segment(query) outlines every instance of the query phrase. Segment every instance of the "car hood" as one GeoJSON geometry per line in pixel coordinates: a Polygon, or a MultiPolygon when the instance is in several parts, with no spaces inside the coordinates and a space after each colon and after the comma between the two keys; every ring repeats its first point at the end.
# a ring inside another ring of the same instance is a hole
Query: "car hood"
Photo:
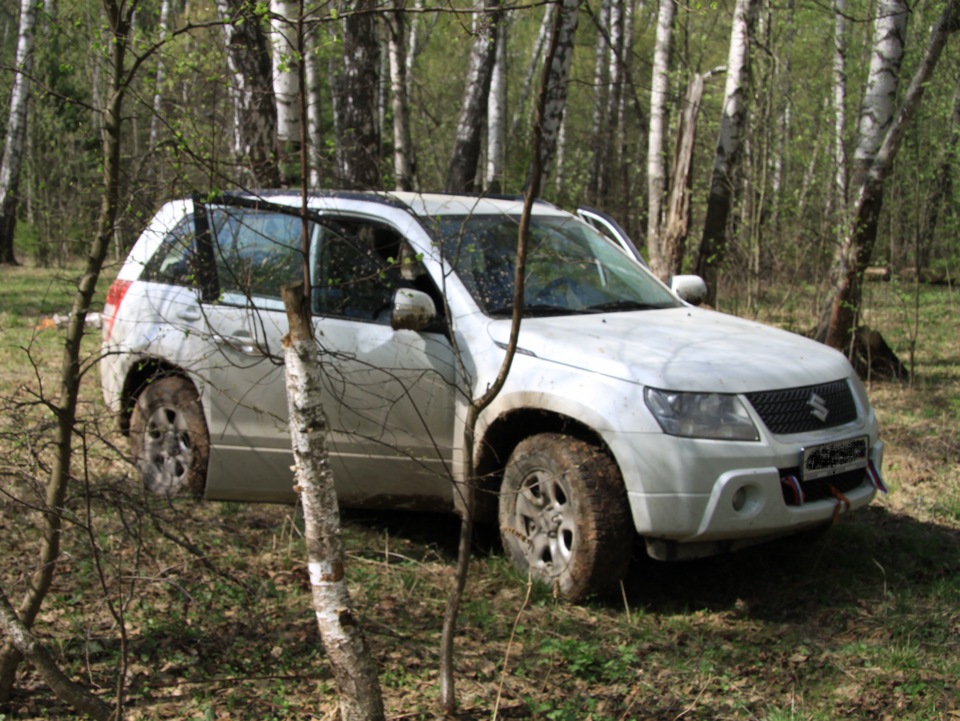
{"type": "MultiPolygon", "coordinates": [[[[647,311],[523,319],[518,346],[524,351],[544,360],[658,388],[672,390],[741,393],[811,385],[846,378],[850,373],[850,366],[842,354],[824,345],[800,336],[759,323],[712,311],[691,307],[647,311]]],[[[488,327],[492,339],[502,347],[508,341],[510,321],[492,321],[488,327]]]]}

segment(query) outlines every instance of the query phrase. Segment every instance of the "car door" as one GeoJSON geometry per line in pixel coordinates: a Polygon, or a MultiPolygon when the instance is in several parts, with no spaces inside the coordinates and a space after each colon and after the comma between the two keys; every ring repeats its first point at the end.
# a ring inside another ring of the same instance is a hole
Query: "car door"
{"type": "MultiPolygon", "coordinates": [[[[329,422],[331,458],[339,497],[347,505],[435,506],[449,503],[452,493],[448,470],[452,446],[454,375],[451,346],[443,334],[393,330],[389,324],[392,271],[388,256],[376,249],[374,225],[316,218],[309,225],[314,323],[323,374],[323,404],[329,422]]],[[[212,497],[275,500],[292,498],[292,473],[281,343],[287,323],[280,298],[280,285],[302,278],[301,219],[279,208],[211,207],[208,212],[219,290],[216,299],[203,305],[212,348],[204,393],[211,429],[211,456],[207,493],[212,497]]],[[[380,226],[380,237],[393,232],[380,226]]]]}

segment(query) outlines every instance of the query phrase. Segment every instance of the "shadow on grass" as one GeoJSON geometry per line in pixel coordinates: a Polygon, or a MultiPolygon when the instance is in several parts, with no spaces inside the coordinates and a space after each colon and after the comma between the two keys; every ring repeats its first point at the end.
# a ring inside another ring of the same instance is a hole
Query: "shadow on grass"
{"type": "MultiPolygon", "coordinates": [[[[847,517],[819,538],[789,537],[736,552],[693,561],[659,562],[646,558],[642,542],[638,538],[629,575],[623,584],[629,607],[655,614],[680,614],[696,610],[745,612],[760,620],[791,623],[862,604],[879,603],[892,595],[913,594],[920,598],[937,592],[946,583],[960,593],[960,530],[929,523],[873,505],[847,517]]],[[[364,532],[394,537],[431,549],[450,564],[455,561],[459,519],[447,514],[345,511],[343,520],[364,532]]],[[[477,557],[500,555],[499,541],[494,527],[479,527],[473,551],[477,557]]],[[[624,599],[619,594],[599,604],[610,609],[623,608],[624,599]]]]}
{"type": "Polygon", "coordinates": [[[786,538],[729,554],[687,562],[665,563],[635,557],[626,586],[629,603],[652,613],[679,613],[698,609],[747,611],[751,617],[771,621],[794,622],[853,605],[881,602],[891,594],[909,593],[921,597],[936,593],[946,582],[960,588],[960,532],[953,528],[927,523],[874,506],[858,511],[817,540],[786,538]]]}

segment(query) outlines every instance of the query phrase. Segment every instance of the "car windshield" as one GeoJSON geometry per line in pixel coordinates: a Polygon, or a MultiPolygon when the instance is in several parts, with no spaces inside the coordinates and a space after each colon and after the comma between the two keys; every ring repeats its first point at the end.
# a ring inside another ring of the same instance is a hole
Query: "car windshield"
{"type": "MultiPolygon", "coordinates": [[[[682,304],[639,264],[607,239],[584,223],[571,217],[535,215],[531,218],[525,280],[524,315],[562,315],[671,308],[682,304]]],[[[434,233],[444,256],[484,312],[497,318],[512,314],[515,260],[520,216],[474,214],[470,215],[441,215],[432,219],[434,233]]]]}

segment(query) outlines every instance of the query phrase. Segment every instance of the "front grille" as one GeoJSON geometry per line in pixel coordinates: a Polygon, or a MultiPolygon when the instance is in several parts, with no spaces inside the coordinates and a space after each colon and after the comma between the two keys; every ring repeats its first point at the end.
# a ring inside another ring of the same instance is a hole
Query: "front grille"
{"type": "Polygon", "coordinates": [[[778,434],[792,434],[836,427],[857,419],[857,408],[849,385],[846,379],[825,384],[773,391],[749,393],[745,396],[771,432],[778,434]],[[825,410],[826,417],[821,419],[825,410]]]}
{"type": "Polygon", "coordinates": [[[795,506],[827,498],[836,497],[831,488],[842,494],[852,491],[868,481],[868,477],[864,469],[858,469],[823,478],[799,482],[800,496],[796,487],[786,480],[792,475],[795,479],[796,469],[782,473],[781,487],[785,504],[795,506]]]}

